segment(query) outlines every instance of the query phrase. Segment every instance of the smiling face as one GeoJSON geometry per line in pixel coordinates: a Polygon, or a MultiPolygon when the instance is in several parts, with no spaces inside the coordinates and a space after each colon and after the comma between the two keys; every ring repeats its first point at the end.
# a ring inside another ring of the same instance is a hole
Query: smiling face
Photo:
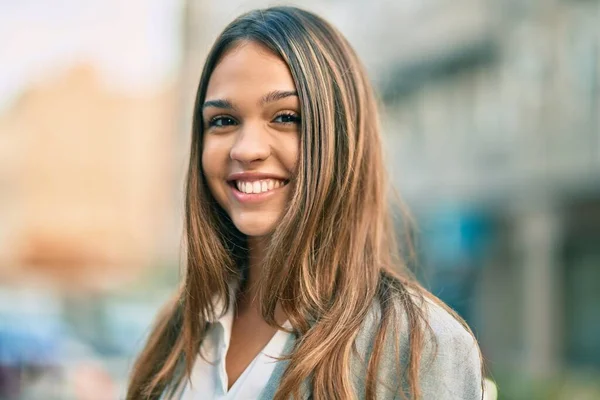
{"type": "Polygon", "coordinates": [[[266,236],[272,232],[287,206],[292,189],[289,183],[297,162],[299,145],[300,115],[300,105],[293,79],[285,62],[264,47],[253,42],[244,42],[227,51],[214,70],[209,81],[202,111],[204,126],[202,165],[207,184],[213,196],[230,217],[237,228],[246,235],[254,237],[266,236]]]}

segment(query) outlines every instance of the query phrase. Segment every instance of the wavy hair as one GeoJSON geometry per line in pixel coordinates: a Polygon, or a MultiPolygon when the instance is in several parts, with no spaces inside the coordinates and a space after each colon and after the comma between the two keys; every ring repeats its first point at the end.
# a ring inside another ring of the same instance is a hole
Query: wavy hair
{"type": "Polygon", "coordinates": [[[384,345],[391,337],[399,344],[399,323],[406,321],[410,345],[404,362],[402,379],[408,387],[398,389],[405,398],[419,398],[419,364],[428,327],[420,300],[429,295],[412,277],[398,253],[388,201],[388,184],[383,161],[376,99],[363,67],[351,46],[339,32],[323,19],[309,12],[292,7],[274,7],[243,14],[224,29],[209,53],[200,79],[195,105],[190,159],[186,187],[185,218],[187,256],[186,275],[182,288],[161,313],[144,349],[135,364],[127,395],[128,399],[157,398],[165,391],[173,392],[183,378],[189,377],[209,320],[216,318],[212,300],[216,296],[227,299],[231,280],[244,281],[242,266],[247,256],[245,239],[211,195],[204,178],[201,163],[204,125],[201,110],[211,74],[227,50],[244,41],[255,41],[280,57],[288,66],[296,86],[301,106],[301,128],[299,161],[293,181],[294,189],[289,205],[274,231],[269,244],[259,293],[263,318],[275,327],[275,307],[281,306],[292,326],[297,339],[278,389],[274,399],[299,398],[301,383],[309,380],[314,399],[355,399],[351,376],[355,340],[374,303],[379,305],[380,315],[370,357],[362,360],[366,366],[365,399],[375,399],[379,365],[384,345]]]}

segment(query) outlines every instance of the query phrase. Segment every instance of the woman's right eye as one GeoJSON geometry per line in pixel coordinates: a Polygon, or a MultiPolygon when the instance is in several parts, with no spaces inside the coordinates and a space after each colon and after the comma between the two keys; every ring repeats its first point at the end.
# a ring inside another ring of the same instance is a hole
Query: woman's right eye
{"type": "Polygon", "coordinates": [[[209,127],[223,127],[227,126],[236,125],[237,123],[233,118],[225,116],[218,116],[209,120],[209,124],[208,122],[209,127]]]}

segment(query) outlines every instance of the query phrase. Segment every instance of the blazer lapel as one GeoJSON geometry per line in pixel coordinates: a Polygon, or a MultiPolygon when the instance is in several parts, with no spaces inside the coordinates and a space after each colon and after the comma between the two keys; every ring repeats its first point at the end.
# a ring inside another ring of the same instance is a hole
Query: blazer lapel
{"type": "MultiPolygon", "coordinates": [[[[282,377],[289,363],[289,360],[278,361],[267,383],[260,396],[259,400],[272,400],[279,386],[282,377]]],[[[289,355],[292,351],[297,337],[293,334],[288,336],[282,355],[289,355]]],[[[308,378],[302,383],[301,390],[301,400],[309,400],[311,396],[310,388],[308,378]]]]}

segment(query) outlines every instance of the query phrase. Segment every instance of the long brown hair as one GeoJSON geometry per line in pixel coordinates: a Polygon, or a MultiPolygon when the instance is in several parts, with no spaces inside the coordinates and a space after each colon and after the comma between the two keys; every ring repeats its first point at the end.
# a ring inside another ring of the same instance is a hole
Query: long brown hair
{"type": "Polygon", "coordinates": [[[264,320],[275,327],[275,306],[280,305],[290,322],[297,339],[274,399],[298,398],[302,381],[309,380],[314,399],[350,399],[355,397],[350,370],[356,338],[375,303],[379,309],[376,333],[365,371],[365,399],[374,399],[378,380],[378,368],[384,345],[390,338],[399,344],[399,324],[405,320],[410,346],[402,371],[406,388],[392,388],[408,398],[420,398],[418,371],[422,351],[428,327],[421,302],[429,294],[415,282],[398,253],[388,202],[388,185],[383,162],[376,100],[364,69],[350,45],[336,29],[315,14],[292,7],[275,7],[243,14],[224,29],[208,55],[197,92],[189,168],[187,178],[185,211],[187,255],[186,277],[181,290],[161,313],[145,347],[135,364],[127,399],[156,398],[165,390],[173,392],[182,379],[189,376],[209,320],[216,318],[212,300],[216,296],[228,300],[228,285],[233,281],[244,281],[242,268],[246,255],[245,239],[213,198],[206,184],[201,165],[204,126],[201,111],[211,74],[226,51],[242,41],[253,41],[264,46],[287,63],[296,86],[301,105],[301,145],[292,198],[270,240],[259,292],[264,320]]]}

